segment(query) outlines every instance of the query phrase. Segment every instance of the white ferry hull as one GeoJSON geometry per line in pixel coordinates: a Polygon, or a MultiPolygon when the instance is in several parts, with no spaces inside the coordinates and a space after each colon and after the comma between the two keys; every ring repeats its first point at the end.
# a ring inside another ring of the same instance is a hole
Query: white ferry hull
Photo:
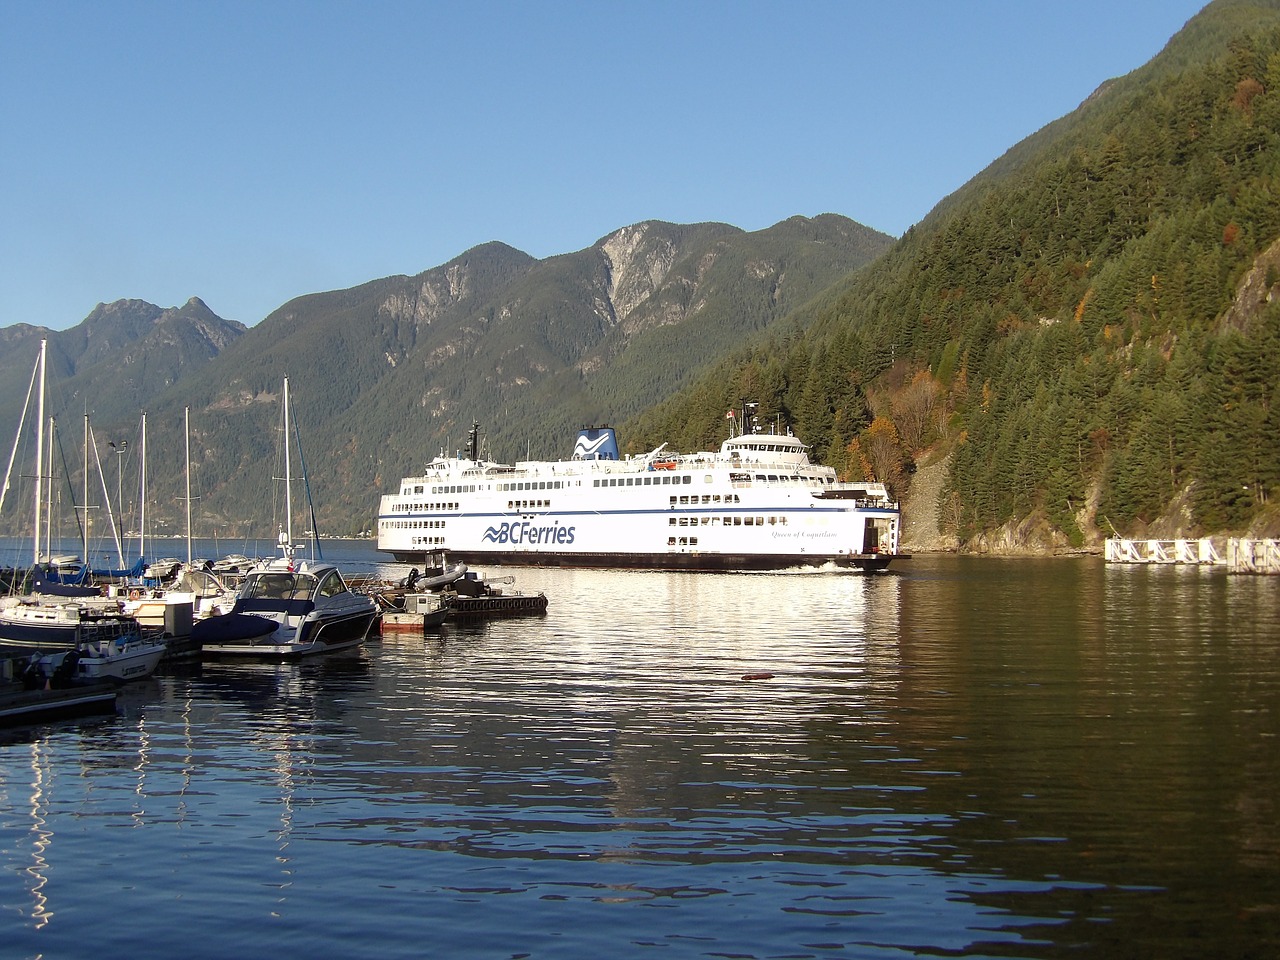
{"type": "Polygon", "coordinates": [[[809,464],[803,445],[796,438],[748,435],[728,441],[719,453],[621,459],[610,458],[528,462],[507,466],[469,457],[436,460],[421,477],[405,477],[397,493],[382,496],[378,520],[378,546],[403,563],[422,563],[441,550],[467,564],[698,570],[761,570],[827,566],[880,571],[898,557],[900,510],[879,484],[840,484],[830,468],[809,464]]]}

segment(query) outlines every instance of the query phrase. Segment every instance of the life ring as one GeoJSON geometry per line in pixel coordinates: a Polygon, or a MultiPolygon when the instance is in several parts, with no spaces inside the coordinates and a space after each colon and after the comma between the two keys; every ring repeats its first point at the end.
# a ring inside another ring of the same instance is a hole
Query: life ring
{"type": "Polygon", "coordinates": [[[142,598],[142,594],[141,590],[137,589],[131,589],[129,593],[129,600],[139,600],[142,598]]]}

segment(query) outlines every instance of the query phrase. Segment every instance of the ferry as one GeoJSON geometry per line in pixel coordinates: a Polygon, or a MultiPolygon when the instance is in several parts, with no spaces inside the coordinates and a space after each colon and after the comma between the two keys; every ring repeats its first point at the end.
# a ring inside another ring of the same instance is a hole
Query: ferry
{"type": "MultiPolygon", "coordinates": [[[[899,558],[900,507],[881,482],[839,482],[833,468],[810,463],[807,446],[790,433],[737,430],[737,412],[729,413],[730,434],[717,451],[682,454],[664,452],[666,443],[649,454],[620,457],[616,434],[611,427],[586,427],[579,433],[571,460],[501,463],[481,458],[478,423],[472,423],[465,452],[432,460],[421,475],[402,478],[398,491],[381,496],[377,524],[377,548],[406,563],[422,563],[442,552],[468,564],[698,570],[765,570],[829,566],[879,572],[899,558]]],[[[741,422],[755,422],[746,407],[741,422]]]]}

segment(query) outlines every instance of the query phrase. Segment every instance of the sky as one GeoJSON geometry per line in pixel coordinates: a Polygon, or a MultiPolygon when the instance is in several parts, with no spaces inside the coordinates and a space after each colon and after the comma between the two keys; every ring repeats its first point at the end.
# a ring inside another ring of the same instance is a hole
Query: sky
{"type": "Polygon", "coordinates": [[[650,219],[684,223],[719,221],[753,232],[795,215],[838,213],[896,237],[1019,140],[1073,109],[1104,81],[1144,65],[1203,5],[1202,0],[658,0],[570,2],[259,0],[0,0],[0,327],[24,323],[61,330],[78,324],[100,303],[135,297],[168,308],[198,296],[218,315],[253,325],[293,297],[431,269],[487,241],[499,240],[538,258],[581,250],[623,226],[650,219]]]}

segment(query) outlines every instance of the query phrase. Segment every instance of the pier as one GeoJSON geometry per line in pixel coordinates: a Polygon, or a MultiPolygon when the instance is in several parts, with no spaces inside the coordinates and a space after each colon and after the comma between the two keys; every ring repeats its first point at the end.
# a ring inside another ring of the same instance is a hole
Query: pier
{"type": "Polygon", "coordinates": [[[1182,564],[1209,565],[1220,564],[1224,562],[1209,538],[1159,540],[1155,539],[1133,540],[1118,538],[1110,538],[1105,542],[1104,557],[1107,563],[1146,564],[1182,564]]]}
{"type": "Polygon", "coordinates": [[[1190,539],[1138,539],[1110,538],[1105,542],[1104,557],[1107,563],[1130,564],[1167,564],[1212,566],[1223,565],[1231,573],[1280,574],[1280,539],[1239,538],[1233,537],[1226,540],[1226,557],[1221,556],[1210,538],[1190,539]]]}

